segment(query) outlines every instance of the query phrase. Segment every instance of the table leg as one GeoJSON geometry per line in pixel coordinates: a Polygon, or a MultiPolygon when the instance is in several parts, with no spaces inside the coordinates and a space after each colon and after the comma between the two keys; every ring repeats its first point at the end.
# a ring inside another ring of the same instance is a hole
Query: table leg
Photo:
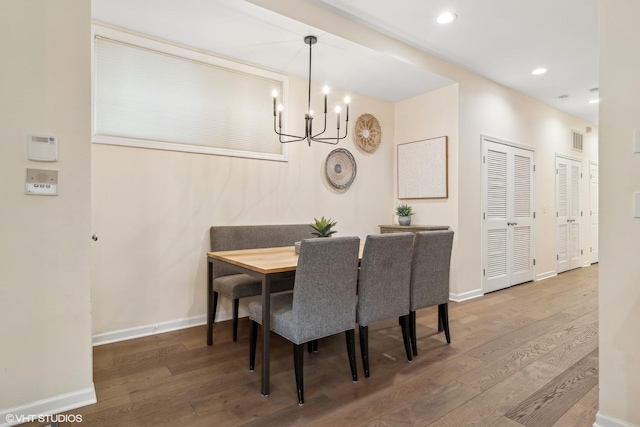
{"type": "Polygon", "coordinates": [[[213,282],[212,274],[213,276],[212,267],[213,264],[211,259],[208,259],[207,264],[208,264],[207,279],[207,345],[211,347],[213,340],[213,325],[214,321],[213,316],[213,287],[212,280],[213,282]]]}
{"type": "Polygon", "coordinates": [[[262,280],[262,313],[263,339],[262,372],[262,396],[268,396],[270,391],[270,301],[271,294],[270,296],[271,279],[269,275],[265,275],[262,280]]]}

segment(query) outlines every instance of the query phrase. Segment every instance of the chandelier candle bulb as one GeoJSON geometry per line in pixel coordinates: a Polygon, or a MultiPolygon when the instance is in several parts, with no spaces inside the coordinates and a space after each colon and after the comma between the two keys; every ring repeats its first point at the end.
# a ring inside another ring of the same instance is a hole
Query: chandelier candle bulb
{"type": "Polygon", "coordinates": [[[277,97],[278,93],[277,90],[274,89],[272,93],[273,99],[273,112],[274,118],[276,115],[276,111],[277,97]]]}
{"type": "MultiPolygon", "coordinates": [[[[278,107],[278,118],[279,128],[282,128],[282,114],[283,106],[280,104],[278,107]]],[[[275,116],[275,111],[274,114],[275,116]]],[[[274,99],[275,101],[275,98],[274,99]]]]}
{"type": "Polygon", "coordinates": [[[349,120],[349,109],[350,97],[348,96],[346,96],[344,100],[344,101],[346,105],[346,122],[350,121],[349,120]]]}
{"type": "Polygon", "coordinates": [[[327,111],[327,101],[329,89],[328,86],[325,86],[323,90],[324,94],[324,112],[326,115],[327,111]]]}

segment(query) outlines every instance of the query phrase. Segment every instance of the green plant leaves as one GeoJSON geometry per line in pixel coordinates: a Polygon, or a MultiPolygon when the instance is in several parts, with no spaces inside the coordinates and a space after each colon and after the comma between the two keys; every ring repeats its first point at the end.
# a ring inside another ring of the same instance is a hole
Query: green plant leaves
{"type": "Polygon", "coordinates": [[[412,207],[406,204],[401,204],[396,207],[396,214],[399,216],[410,216],[414,214],[412,207]]]}
{"type": "Polygon", "coordinates": [[[319,219],[314,218],[315,224],[310,226],[316,231],[311,233],[320,237],[329,237],[337,231],[331,229],[338,223],[330,219],[326,219],[323,215],[322,218],[318,220],[319,219]]]}

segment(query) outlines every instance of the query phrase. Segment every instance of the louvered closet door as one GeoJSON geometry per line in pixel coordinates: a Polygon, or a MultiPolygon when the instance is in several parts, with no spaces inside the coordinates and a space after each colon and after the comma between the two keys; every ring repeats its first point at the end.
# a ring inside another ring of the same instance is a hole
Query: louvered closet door
{"type": "Polygon", "coordinates": [[[485,196],[486,205],[484,211],[485,218],[484,223],[484,272],[483,292],[488,292],[510,286],[510,277],[508,265],[509,261],[508,228],[507,224],[508,214],[508,164],[508,158],[507,147],[498,144],[490,143],[492,147],[488,147],[484,154],[485,196]]]}
{"type": "Polygon", "coordinates": [[[557,213],[556,217],[557,229],[557,272],[559,273],[582,266],[581,265],[580,240],[580,225],[581,221],[580,196],[581,162],[563,157],[556,156],[556,201],[557,213]]]}
{"type": "Polygon", "coordinates": [[[518,284],[533,280],[533,250],[532,246],[533,226],[533,152],[514,148],[513,162],[514,166],[513,179],[514,188],[513,193],[512,231],[513,235],[513,267],[511,284],[518,284]]]}
{"type": "Polygon", "coordinates": [[[489,292],[504,288],[533,279],[533,250],[532,246],[533,226],[533,212],[532,208],[533,192],[533,152],[485,140],[483,146],[483,283],[483,292],[489,292]]]}

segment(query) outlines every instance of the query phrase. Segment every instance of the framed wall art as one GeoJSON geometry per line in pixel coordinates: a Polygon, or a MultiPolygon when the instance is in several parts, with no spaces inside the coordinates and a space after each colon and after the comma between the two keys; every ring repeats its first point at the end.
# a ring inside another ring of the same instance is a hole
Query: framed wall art
{"type": "Polygon", "coordinates": [[[400,144],[397,147],[397,165],[398,199],[422,198],[448,198],[448,136],[434,138],[400,144]]]}

